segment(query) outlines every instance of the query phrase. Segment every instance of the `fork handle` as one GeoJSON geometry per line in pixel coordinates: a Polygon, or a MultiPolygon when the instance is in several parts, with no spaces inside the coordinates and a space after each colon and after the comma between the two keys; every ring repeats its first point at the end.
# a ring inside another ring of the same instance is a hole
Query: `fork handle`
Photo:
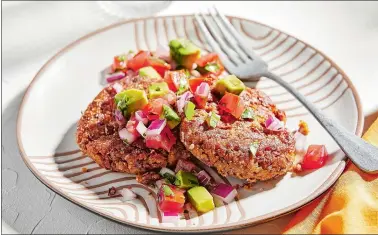
{"type": "Polygon", "coordinates": [[[348,155],[352,162],[365,172],[375,174],[373,173],[378,173],[378,149],[372,145],[366,142],[352,133],[348,131],[343,127],[331,119],[325,116],[322,111],[306,98],[292,86],[281,78],[273,73],[267,71],[260,75],[269,78],[273,80],[282,86],[299,100],[309,111],[326,130],[330,134],[346,155],[348,155]]]}

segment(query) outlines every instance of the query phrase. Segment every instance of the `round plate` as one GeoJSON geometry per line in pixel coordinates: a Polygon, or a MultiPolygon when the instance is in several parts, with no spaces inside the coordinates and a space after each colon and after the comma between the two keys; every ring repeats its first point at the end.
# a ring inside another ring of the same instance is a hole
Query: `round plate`
{"type": "MultiPolygon", "coordinates": [[[[345,166],[344,155],[332,139],[299,102],[282,88],[270,80],[263,78],[258,82],[249,84],[261,89],[270,96],[279,108],[286,110],[288,118],[288,126],[294,129],[300,120],[304,120],[309,124],[310,132],[307,143],[318,144],[325,144],[331,156],[331,160],[321,169],[295,176],[289,173],[280,179],[257,184],[252,191],[240,191],[238,200],[201,215],[192,214],[190,218],[180,220],[177,224],[169,223],[161,223],[161,216],[156,206],[156,193],[154,189],[138,184],[133,175],[112,172],[102,169],[89,158],[81,154],[75,141],[76,124],[85,108],[103,87],[101,72],[111,63],[113,56],[132,49],[137,50],[141,49],[154,50],[158,43],[166,45],[171,38],[186,37],[205,50],[208,48],[195,25],[193,16],[188,16],[172,16],[129,20],[101,29],[86,36],[69,45],[48,61],[40,70],[30,85],[25,95],[19,112],[17,128],[18,143],[25,163],[41,181],[56,192],[77,204],[101,215],[123,223],[150,229],[164,231],[189,231],[194,232],[215,231],[239,228],[269,220],[298,209],[318,196],[330,187],[341,174],[345,166]],[[139,196],[135,200],[123,202],[118,198],[108,198],[108,189],[113,186],[118,188],[131,187],[139,196]],[[81,168],[88,168],[87,173],[81,168]]],[[[353,85],[341,69],[325,55],[302,41],[281,31],[250,20],[233,17],[229,17],[233,25],[247,38],[250,45],[263,59],[269,63],[270,69],[288,81],[317,105],[329,116],[357,135],[361,134],[363,121],[360,101],[353,85]]],[[[218,177],[219,180],[236,184],[237,180],[218,177]]]]}

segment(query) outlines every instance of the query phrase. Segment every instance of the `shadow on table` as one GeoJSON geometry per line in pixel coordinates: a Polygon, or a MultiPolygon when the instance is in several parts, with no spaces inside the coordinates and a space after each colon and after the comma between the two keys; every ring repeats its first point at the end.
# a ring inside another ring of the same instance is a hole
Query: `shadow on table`
{"type": "Polygon", "coordinates": [[[2,198],[2,219],[18,232],[25,234],[38,233],[48,233],[53,234],[57,232],[71,234],[83,234],[87,233],[92,234],[104,233],[117,234],[141,234],[152,233],[152,231],[145,230],[120,224],[104,218],[81,208],[56,194],[40,182],[27,167],[23,161],[18,148],[16,133],[16,124],[18,111],[24,92],[19,93],[2,111],[2,198]]]}

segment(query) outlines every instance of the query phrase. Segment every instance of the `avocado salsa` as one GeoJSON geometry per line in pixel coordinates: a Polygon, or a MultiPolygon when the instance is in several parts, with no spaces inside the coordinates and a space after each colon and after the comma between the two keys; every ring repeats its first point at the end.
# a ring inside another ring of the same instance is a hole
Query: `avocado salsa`
{"type": "MultiPolygon", "coordinates": [[[[188,39],[176,39],[169,42],[168,56],[146,51],[140,51],[134,54],[131,53],[115,56],[111,69],[113,74],[120,73],[127,74],[129,70],[134,72],[144,79],[155,79],[146,89],[127,89],[118,90],[114,98],[114,102],[118,111],[123,115],[127,123],[120,136],[125,144],[131,144],[139,138],[144,138],[147,147],[154,149],[169,151],[177,140],[172,133],[184,118],[192,120],[196,109],[206,109],[208,100],[215,95],[219,100],[226,94],[237,96],[245,89],[245,85],[234,75],[224,76],[224,68],[216,53],[201,55],[201,50],[188,39]]],[[[189,203],[199,212],[204,213],[215,208],[214,197],[220,196],[211,193],[216,184],[209,175],[202,171],[190,169],[179,169],[175,172],[168,168],[162,168],[160,174],[163,179],[157,181],[159,209],[164,213],[183,213],[185,203],[189,203]]],[[[220,119],[220,115],[210,112],[206,122],[209,128],[215,128],[220,119]]],[[[229,108],[229,115],[235,113],[232,108],[234,99],[228,98],[222,102],[229,108]]],[[[237,191],[232,187],[223,193],[229,194],[237,191]]],[[[116,84],[117,80],[112,79],[112,85],[116,84]]],[[[182,160],[179,164],[186,164],[182,160]]]]}

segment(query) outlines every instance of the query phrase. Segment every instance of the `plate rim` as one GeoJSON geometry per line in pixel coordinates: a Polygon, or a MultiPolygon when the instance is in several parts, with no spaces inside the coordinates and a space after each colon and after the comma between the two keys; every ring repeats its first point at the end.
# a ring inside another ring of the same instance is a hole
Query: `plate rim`
{"type": "MultiPolygon", "coordinates": [[[[136,223],[121,220],[93,209],[67,195],[58,188],[52,186],[46,178],[40,174],[30,161],[23,147],[21,139],[21,130],[20,125],[23,113],[23,108],[34,84],[48,66],[67,51],[86,39],[122,25],[144,20],[180,17],[194,17],[194,14],[181,14],[175,15],[153,16],[129,19],[114,23],[91,32],[75,40],[61,49],[43,64],[31,81],[27,87],[18,110],[16,125],[16,131],[17,143],[23,160],[25,164],[37,179],[50,189],[64,198],[77,205],[87,210],[121,224],[125,224],[144,229],[166,232],[208,232],[225,231],[239,229],[267,222],[296,211],[307,205],[320,196],[333,185],[342,173],[346,165],[350,160],[348,159],[341,161],[325,182],[307,197],[285,208],[260,216],[242,221],[230,223],[226,225],[211,225],[206,228],[198,228],[184,227],[180,228],[170,227],[165,227],[153,225],[143,225],[136,223]]],[[[279,29],[251,19],[229,15],[225,16],[230,19],[235,19],[261,25],[271,29],[276,30],[296,39],[322,56],[341,74],[351,90],[357,107],[357,122],[355,134],[361,137],[364,123],[361,99],[355,87],[350,79],[340,67],[331,59],[321,51],[297,37],[287,33],[279,29]]]]}

